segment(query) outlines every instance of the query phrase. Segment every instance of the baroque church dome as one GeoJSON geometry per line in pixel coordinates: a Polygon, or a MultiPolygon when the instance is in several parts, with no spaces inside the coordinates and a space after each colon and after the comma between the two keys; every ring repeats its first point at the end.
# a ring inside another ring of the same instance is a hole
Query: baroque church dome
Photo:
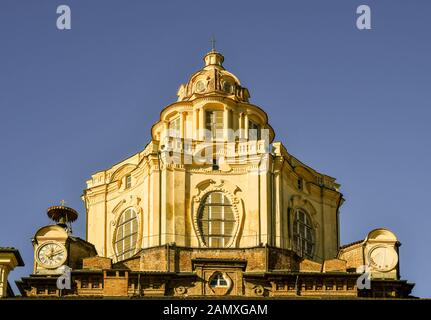
{"type": "Polygon", "coordinates": [[[228,97],[236,101],[243,102],[248,102],[250,95],[248,89],[241,86],[239,79],[235,75],[228,71],[223,66],[224,56],[213,49],[213,50],[206,54],[203,59],[206,65],[200,70],[193,74],[188,82],[180,86],[177,93],[178,97],[178,101],[185,101],[192,100],[199,97],[215,95],[228,97]]]}

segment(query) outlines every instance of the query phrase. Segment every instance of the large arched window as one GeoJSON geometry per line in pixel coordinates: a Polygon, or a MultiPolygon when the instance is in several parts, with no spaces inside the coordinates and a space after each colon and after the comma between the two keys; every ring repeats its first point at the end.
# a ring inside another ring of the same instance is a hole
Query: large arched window
{"type": "Polygon", "coordinates": [[[297,209],[295,212],[294,227],[293,233],[294,239],[294,246],[297,252],[306,257],[311,259],[313,257],[314,243],[314,234],[311,219],[309,215],[305,211],[301,209],[297,209]]]}
{"type": "Polygon", "coordinates": [[[130,258],[135,252],[137,242],[138,228],[138,221],[136,213],[132,208],[128,208],[121,215],[118,221],[116,230],[115,239],[115,248],[118,261],[130,258]]]}
{"type": "Polygon", "coordinates": [[[234,227],[236,222],[231,202],[229,200],[222,192],[210,192],[204,199],[199,210],[198,223],[204,244],[209,247],[226,247],[232,238],[234,227]]]}

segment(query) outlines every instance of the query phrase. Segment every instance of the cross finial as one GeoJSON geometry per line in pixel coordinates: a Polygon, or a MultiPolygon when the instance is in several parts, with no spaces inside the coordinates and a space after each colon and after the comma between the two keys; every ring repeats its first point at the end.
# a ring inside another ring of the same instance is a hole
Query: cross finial
{"type": "Polygon", "coordinates": [[[216,40],[214,36],[212,36],[210,40],[211,44],[212,52],[215,52],[216,50],[216,48],[215,43],[216,45],[216,40]]]}

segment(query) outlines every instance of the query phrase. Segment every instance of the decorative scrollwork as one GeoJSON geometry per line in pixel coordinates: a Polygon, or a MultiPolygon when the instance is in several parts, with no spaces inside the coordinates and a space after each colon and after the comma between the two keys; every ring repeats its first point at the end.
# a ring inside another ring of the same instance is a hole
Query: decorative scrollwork
{"type": "Polygon", "coordinates": [[[265,292],[265,290],[263,286],[262,285],[259,285],[255,286],[253,290],[256,295],[259,296],[263,296],[265,292]]]}
{"type": "Polygon", "coordinates": [[[175,290],[178,295],[183,295],[187,293],[187,288],[183,286],[180,286],[175,289],[175,290]]]}

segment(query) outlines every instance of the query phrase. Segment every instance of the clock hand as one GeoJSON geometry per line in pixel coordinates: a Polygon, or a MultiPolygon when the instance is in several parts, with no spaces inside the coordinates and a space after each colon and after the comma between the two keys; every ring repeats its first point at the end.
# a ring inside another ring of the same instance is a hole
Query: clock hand
{"type": "Polygon", "coordinates": [[[47,254],[47,257],[51,260],[53,259],[51,258],[57,254],[57,253],[53,251],[52,250],[50,254],[47,254]]]}
{"type": "Polygon", "coordinates": [[[58,255],[62,253],[64,251],[60,251],[55,253],[51,256],[53,257],[58,255]]]}

